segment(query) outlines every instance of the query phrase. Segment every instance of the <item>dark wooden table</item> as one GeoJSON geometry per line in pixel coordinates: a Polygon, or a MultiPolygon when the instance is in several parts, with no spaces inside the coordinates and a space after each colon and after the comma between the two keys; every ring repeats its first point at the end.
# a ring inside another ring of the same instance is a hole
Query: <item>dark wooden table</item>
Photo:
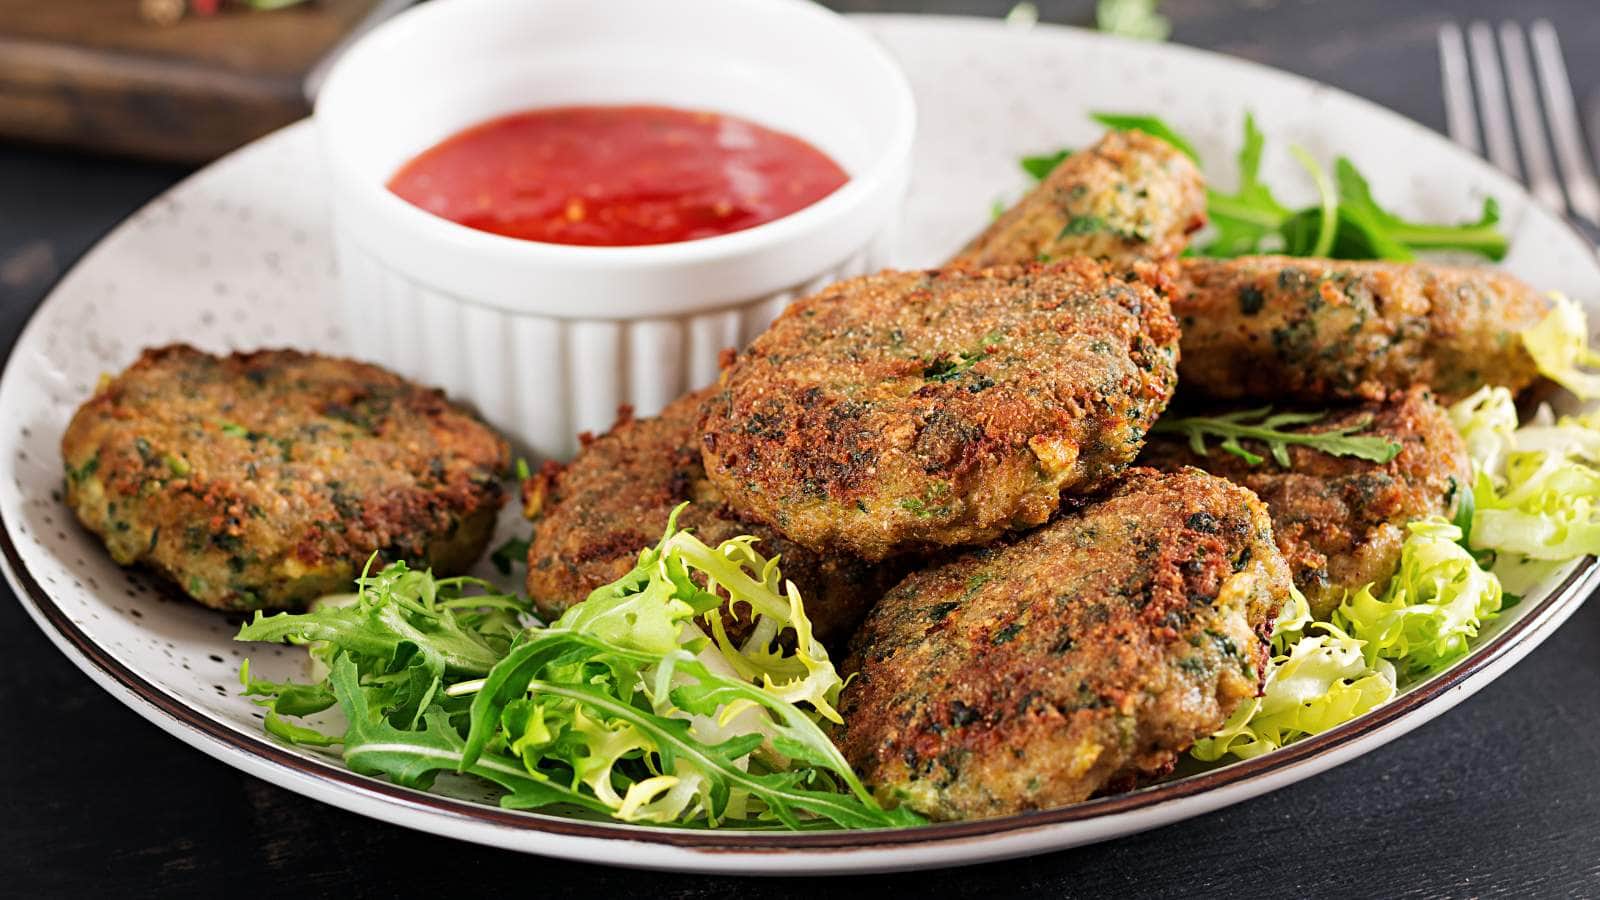
{"type": "MultiPolygon", "coordinates": [[[[0,894],[8,896],[417,896],[440,895],[764,897],[861,887],[888,896],[1201,896],[1600,895],[1600,604],[1589,604],[1532,656],[1474,698],[1402,740],[1322,776],[1226,810],[1132,838],[1072,851],[958,870],[820,882],[652,874],[517,855],[420,834],[335,810],[242,774],[177,742],[114,701],[63,658],[0,590],[0,799],[0,894]]],[[[1176,40],[1269,63],[1351,90],[1443,130],[1434,30],[1446,18],[1550,17],[1559,25],[1581,104],[1600,84],[1600,21],[1590,0],[1400,3],[1389,0],[1168,0],[1176,40]]],[[[100,234],[181,176],[183,170],[0,146],[0,339],[6,347],[51,284],[100,234]]],[[[1000,15],[1009,4],[972,0],[850,0],[833,4],[851,10],[1000,15]]],[[[1091,3],[1042,0],[1044,21],[1086,24],[1091,3]]]]}

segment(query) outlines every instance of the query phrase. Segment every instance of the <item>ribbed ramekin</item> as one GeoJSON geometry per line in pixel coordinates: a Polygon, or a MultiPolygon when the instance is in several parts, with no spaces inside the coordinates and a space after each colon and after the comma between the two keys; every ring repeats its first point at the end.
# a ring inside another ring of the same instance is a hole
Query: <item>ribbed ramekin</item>
{"type": "Polygon", "coordinates": [[[720,351],[747,342],[793,299],[837,279],[883,267],[909,175],[916,112],[906,78],[879,45],[841,17],[801,0],[435,0],[386,22],[352,47],[331,71],[315,106],[318,130],[333,177],[332,209],[344,315],[354,354],[438,386],[471,403],[539,456],[562,458],[574,451],[577,431],[606,429],[623,403],[649,415],[679,394],[714,380],[720,351]],[[722,236],[674,244],[633,247],[564,246],[520,240],[467,228],[414,207],[386,189],[386,181],[409,158],[468,125],[513,111],[548,105],[646,103],[725,112],[798,135],[834,157],[851,175],[845,186],[812,206],[772,223],[722,236]]]}

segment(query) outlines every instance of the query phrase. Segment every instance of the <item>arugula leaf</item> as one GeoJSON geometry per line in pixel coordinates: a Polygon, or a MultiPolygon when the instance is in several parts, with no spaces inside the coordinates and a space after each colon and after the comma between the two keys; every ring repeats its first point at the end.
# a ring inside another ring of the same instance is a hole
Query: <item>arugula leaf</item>
{"type": "Polygon", "coordinates": [[[1187,435],[1193,453],[1209,456],[1205,441],[1208,436],[1221,439],[1221,449],[1241,458],[1251,465],[1259,465],[1265,458],[1245,448],[1239,441],[1246,439],[1265,442],[1271,455],[1280,467],[1291,468],[1291,459],[1287,451],[1290,445],[1305,446],[1331,455],[1353,457],[1381,463],[1390,461],[1401,451],[1401,445],[1381,436],[1356,434],[1370,427],[1371,417],[1363,417],[1352,423],[1320,431],[1284,431],[1285,426],[1310,424],[1325,418],[1326,412],[1285,412],[1273,414],[1271,406],[1218,415],[1158,419],[1150,432],[1187,435]]]}
{"type": "Polygon", "coordinates": [[[1446,249],[1475,252],[1497,262],[1508,252],[1509,241],[1494,228],[1499,220],[1498,202],[1492,197],[1485,198],[1479,221],[1454,226],[1412,222],[1402,219],[1380,206],[1372,196],[1369,185],[1350,160],[1341,156],[1335,161],[1335,176],[1338,186],[1340,214],[1353,226],[1359,228],[1371,247],[1375,258],[1402,261],[1413,259],[1412,250],[1446,249]]]}
{"type": "Polygon", "coordinates": [[[505,807],[528,808],[564,804],[601,813],[610,811],[597,800],[525,769],[520,762],[497,755],[464,762],[460,733],[437,707],[425,717],[425,727],[419,730],[394,728],[370,706],[355,661],[344,653],[335,658],[328,681],[349,725],[343,740],[345,762],[356,772],[372,775],[381,774],[400,785],[427,790],[440,772],[465,772],[498,784],[510,793],[500,801],[505,807]]]}
{"type": "Polygon", "coordinates": [[[1291,212],[1280,203],[1258,176],[1265,140],[1251,113],[1247,112],[1244,119],[1242,144],[1238,155],[1239,183],[1235,192],[1227,195],[1208,187],[1208,216],[1216,232],[1210,243],[1200,249],[1200,255],[1230,257],[1257,252],[1266,236],[1280,233],[1291,212]]]}
{"type": "Polygon", "coordinates": [[[1314,257],[1325,257],[1332,251],[1337,227],[1339,202],[1333,182],[1322,168],[1302,147],[1291,145],[1290,152],[1308,173],[1311,177],[1319,195],[1318,211],[1315,231],[1295,239],[1286,233],[1285,238],[1290,254],[1314,257]]]}
{"type": "Polygon", "coordinates": [[[264,698],[253,702],[267,710],[262,726],[267,732],[291,743],[312,746],[329,746],[341,743],[342,739],[286,720],[284,716],[301,717],[323,711],[335,704],[335,697],[324,684],[304,685],[292,683],[276,683],[254,678],[250,675],[249,661],[245,660],[240,667],[240,680],[243,687],[242,694],[264,698]]]}
{"type": "MultiPolygon", "coordinates": [[[[1023,170],[1036,181],[1041,181],[1074,152],[1069,149],[1062,149],[1052,153],[1039,155],[1025,156],[1020,159],[1020,164],[1023,170]]],[[[1005,211],[1002,205],[994,217],[999,218],[999,213],[1005,211]]]]}

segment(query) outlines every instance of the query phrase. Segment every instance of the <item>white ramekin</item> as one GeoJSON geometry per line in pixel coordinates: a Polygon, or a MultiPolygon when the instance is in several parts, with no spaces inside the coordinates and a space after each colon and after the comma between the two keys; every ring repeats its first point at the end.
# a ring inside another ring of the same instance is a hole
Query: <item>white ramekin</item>
{"type": "Polygon", "coordinates": [[[752,338],[793,299],[837,279],[882,268],[909,176],[915,114],[911,91],[899,68],[873,39],[839,17],[805,0],[435,0],[390,20],[356,43],[332,69],[317,101],[315,117],[330,171],[342,310],[354,353],[467,399],[539,457],[565,457],[574,450],[576,432],[608,428],[622,403],[651,414],[677,395],[715,380],[719,353],[752,338]],[[544,105],[646,103],[725,112],[798,135],[834,157],[852,177],[835,193],[790,217],[729,235],[675,244],[633,247],[582,247],[529,242],[467,228],[418,209],[388,191],[384,184],[405,161],[456,131],[497,115],[544,105]]]}

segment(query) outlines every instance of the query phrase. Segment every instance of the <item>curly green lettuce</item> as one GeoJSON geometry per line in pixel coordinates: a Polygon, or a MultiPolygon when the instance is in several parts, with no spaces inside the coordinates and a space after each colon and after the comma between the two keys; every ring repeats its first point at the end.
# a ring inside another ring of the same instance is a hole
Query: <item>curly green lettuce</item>
{"type": "Polygon", "coordinates": [[[1474,467],[1473,504],[1468,542],[1472,549],[1496,553],[1496,570],[1501,568],[1500,556],[1510,556],[1503,564],[1513,565],[1523,560],[1562,562],[1589,554],[1600,554],[1600,417],[1594,414],[1556,419],[1545,409],[1528,424],[1518,428],[1512,395],[1503,388],[1484,388],[1450,407],[1450,416],[1466,442],[1474,467]]]}
{"type": "Polygon", "coordinates": [[[362,580],[354,603],[320,605],[308,613],[259,616],[240,631],[239,639],[311,644],[327,673],[312,685],[264,682],[241,670],[247,691],[270,711],[268,729],[286,740],[339,748],[351,769],[427,790],[440,773],[463,773],[500,786],[505,807],[565,809],[654,824],[763,827],[893,827],[922,821],[910,811],[881,809],[829,739],[821,723],[840,721],[834,706],[843,682],[813,634],[798,591],[746,536],[711,547],[675,527],[675,513],[658,545],[641,551],[637,566],[544,628],[525,619],[528,603],[467,579],[438,580],[398,563],[362,580]],[[287,720],[337,706],[345,716],[344,733],[331,734],[287,720]],[[728,614],[750,620],[749,636],[735,643],[725,625],[728,614]]]}
{"type": "Polygon", "coordinates": [[[1333,623],[1363,643],[1367,660],[1393,659],[1404,676],[1424,675],[1443,669],[1464,656],[1482,624],[1500,611],[1504,591],[1495,575],[1481,568],[1472,554],[1461,543],[1462,529],[1437,517],[1412,522],[1402,547],[1400,566],[1385,590],[1376,594],[1369,585],[1349,594],[1333,614],[1333,623]]]}
{"type": "Polygon", "coordinates": [[[1369,659],[1363,642],[1330,623],[1313,622],[1303,597],[1294,591],[1293,600],[1279,618],[1274,633],[1274,657],[1267,672],[1262,695],[1241,704],[1218,733],[1197,742],[1190,753],[1198,759],[1212,762],[1230,754],[1244,760],[1275,750],[1296,739],[1325,731],[1371,710],[1394,697],[1397,685],[1394,666],[1384,659],[1369,659]]]}
{"type": "Polygon", "coordinates": [[[1524,346],[1542,374],[1566,388],[1583,400],[1600,398],[1600,372],[1591,371],[1600,365],[1600,353],[1590,347],[1587,317],[1580,306],[1559,292],[1549,293],[1552,307],[1537,324],[1521,333],[1524,346]]]}

